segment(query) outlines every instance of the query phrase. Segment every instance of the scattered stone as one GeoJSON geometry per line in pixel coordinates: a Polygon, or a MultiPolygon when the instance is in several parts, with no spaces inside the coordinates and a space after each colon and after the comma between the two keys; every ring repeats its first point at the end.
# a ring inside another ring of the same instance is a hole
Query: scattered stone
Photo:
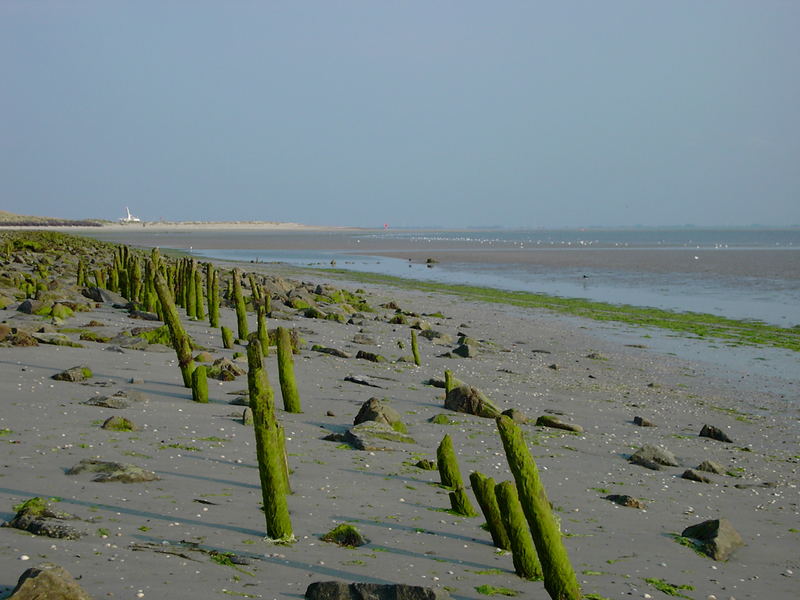
{"type": "Polygon", "coordinates": [[[435,461],[428,459],[421,459],[414,464],[414,466],[423,470],[430,470],[430,471],[439,469],[435,461]]]}
{"type": "Polygon", "coordinates": [[[708,477],[693,469],[687,469],[682,473],[681,478],[698,482],[707,483],[713,483],[713,481],[708,477]]]}
{"type": "Polygon", "coordinates": [[[608,360],[608,357],[605,356],[600,353],[596,352],[593,352],[586,355],[586,359],[587,358],[594,360],[608,360]]]}
{"type": "Polygon", "coordinates": [[[656,424],[640,416],[635,416],[633,420],[634,424],[641,427],[656,427],[656,424]]]}
{"type": "Polygon", "coordinates": [[[152,321],[161,321],[160,317],[155,313],[140,310],[132,309],[129,311],[129,315],[131,318],[152,321]]]}
{"type": "Polygon", "coordinates": [[[137,426],[130,420],[121,416],[112,416],[105,420],[101,427],[103,430],[124,431],[133,431],[137,430],[137,426]]]}
{"type": "Polygon", "coordinates": [[[631,463],[640,465],[653,470],[659,470],[664,466],[679,466],[677,460],[673,454],[667,450],[648,444],[636,451],[629,459],[631,463]]]}
{"type": "Polygon", "coordinates": [[[731,443],[734,441],[729,438],[727,434],[720,429],[714,426],[704,425],[699,434],[699,436],[703,437],[707,437],[715,440],[723,442],[731,443]]]}
{"type": "Polygon", "coordinates": [[[326,416],[330,417],[334,417],[336,416],[334,412],[330,410],[326,411],[326,416]]]}
{"type": "Polygon", "coordinates": [[[132,307],[132,304],[125,298],[119,294],[110,291],[106,289],[95,287],[90,287],[82,290],[82,295],[96,302],[112,304],[115,308],[124,308],[128,309],[132,307]]]}
{"type": "Polygon", "coordinates": [[[131,464],[112,462],[95,459],[83,459],[76,465],[69,469],[66,473],[68,475],[75,475],[87,471],[93,473],[97,473],[97,476],[91,481],[98,482],[113,482],[132,483],[154,481],[161,479],[153,472],[131,464]]]}
{"type": "Polygon", "coordinates": [[[27,569],[19,578],[16,586],[7,600],[91,600],[90,596],[77,582],[67,570],[60,566],[52,563],[44,563],[35,567],[27,569]]]}
{"type": "Polygon", "coordinates": [[[348,583],[336,581],[312,582],[308,587],[304,596],[306,600],[439,600],[449,600],[450,596],[446,590],[401,584],[348,583]]]}
{"type": "Polygon", "coordinates": [[[367,421],[372,421],[386,424],[398,431],[405,432],[400,413],[377,398],[373,397],[366,401],[361,407],[354,420],[354,426],[367,421]]]}
{"type": "Polygon", "coordinates": [[[60,381],[79,382],[84,381],[92,377],[93,375],[92,371],[86,366],[76,366],[51,376],[52,379],[60,381]]]}
{"type": "Polygon", "coordinates": [[[94,397],[87,400],[83,404],[91,406],[95,406],[114,409],[123,409],[127,408],[131,405],[126,398],[114,395],[115,396],[104,396],[94,397]]]}
{"type": "Polygon", "coordinates": [[[447,346],[453,343],[454,339],[451,335],[447,334],[431,329],[425,330],[420,333],[420,337],[423,337],[432,343],[438,345],[447,346]]]}
{"type": "Polygon", "coordinates": [[[39,314],[45,306],[44,302],[38,300],[30,299],[26,299],[17,306],[17,311],[26,314],[39,314]]]}
{"type": "Polygon", "coordinates": [[[229,402],[230,405],[239,406],[249,406],[249,395],[242,395],[234,399],[229,402]]]}
{"type": "Polygon", "coordinates": [[[456,347],[452,352],[455,355],[464,358],[473,358],[478,355],[478,351],[476,346],[472,344],[464,343],[456,347]]]}
{"type": "Polygon", "coordinates": [[[367,376],[359,375],[349,375],[344,378],[345,382],[346,381],[366,386],[378,388],[383,388],[383,386],[377,383],[375,379],[367,376]]]}
{"type": "Polygon", "coordinates": [[[320,537],[322,541],[334,543],[340,546],[351,548],[362,546],[369,542],[354,526],[347,524],[341,524],[320,537]]]}
{"type": "Polygon", "coordinates": [[[446,388],[446,382],[442,379],[434,378],[430,378],[423,381],[422,384],[431,386],[442,389],[446,388]]]}
{"type": "Polygon", "coordinates": [[[140,350],[149,350],[151,345],[147,340],[141,337],[128,335],[121,333],[109,340],[109,343],[113,346],[117,346],[125,349],[140,350]]]}
{"type": "Polygon", "coordinates": [[[7,336],[5,340],[7,342],[12,346],[19,347],[29,347],[38,346],[39,342],[28,332],[21,330],[17,330],[17,331],[7,336]]]}
{"type": "Polygon", "coordinates": [[[228,359],[223,357],[213,362],[212,366],[207,368],[207,377],[213,379],[224,381],[232,381],[236,379],[236,377],[246,374],[245,370],[228,359]]]}
{"type": "Polygon", "coordinates": [[[67,520],[77,520],[77,517],[68,513],[54,510],[46,501],[39,497],[35,497],[28,500],[16,508],[17,512],[15,516],[11,521],[2,523],[2,527],[8,527],[23,530],[36,535],[54,538],[74,540],[78,539],[87,533],[63,522],[67,520]]]}
{"type": "Polygon", "coordinates": [[[515,408],[511,408],[502,412],[501,414],[509,417],[516,423],[520,424],[524,424],[528,422],[528,417],[520,410],[515,408]]]}
{"type": "Polygon", "coordinates": [[[723,466],[718,463],[708,460],[706,460],[696,467],[696,470],[701,471],[708,472],[720,475],[724,474],[725,470],[723,466]]]}
{"type": "Polygon", "coordinates": [[[32,334],[32,335],[39,343],[51,345],[83,348],[84,346],[78,342],[73,341],[63,334],[57,333],[43,333],[37,332],[32,334]]]}
{"type": "Polygon", "coordinates": [[[132,377],[129,381],[130,384],[139,385],[144,384],[144,379],[140,377],[132,377]]]}
{"type": "Polygon", "coordinates": [[[446,394],[444,405],[448,409],[487,418],[495,418],[500,415],[500,411],[484,394],[474,387],[466,385],[461,385],[452,389],[446,394]]]}
{"type": "Polygon", "coordinates": [[[325,441],[338,442],[346,442],[347,440],[345,434],[336,432],[332,432],[321,439],[325,441]]]}
{"type": "Polygon", "coordinates": [[[698,549],[716,561],[725,561],[739,547],[744,545],[744,541],[728,519],[722,518],[721,519],[709,520],[689,527],[683,530],[682,536],[698,540],[701,544],[698,549]]]}
{"type": "Polygon", "coordinates": [[[366,421],[355,426],[346,432],[344,440],[357,449],[364,450],[392,450],[397,449],[399,444],[404,444],[415,443],[415,440],[406,434],[395,430],[392,426],[386,424],[373,421],[366,421]]]}
{"type": "Polygon", "coordinates": [[[204,363],[212,362],[214,360],[214,356],[210,352],[206,351],[201,351],[194,357],[194,361],[204,363]]]}
{"type": "Polygon", "coordinates": [[[356,355],[356,359],[362,359],[370,361],[376,363],[381,363],[386,362],[386,358],[378,354],[361,350],[360,349],[356,355]]]}
{"type": "Polygon", "coordinates": [[[451,419],[447,414],[441,413],[428,419],[428,422],[439,425],[451,425],[457,423],[451,419]]]}
{"type": "Polygon", "coordinates": [[[352,342],[357,344],[366,345],[376,345],[377,341],[371,336],[362,333],[358,333],[353,336],[352,342]]]}
{"type": "Polygon", "coordinates": [[[549,365],[548,364],[548,368],[552,370],[559,370],[560,368],[559,364],[553,363],[549,365]]]}
{"type": "Polygon", "coordinates": [[[244,408],[241,418],[243,425],[247,426],[254,425],[254,422],[252,410],[249,406],[244,408]]]}
{"type": "Polygon", "coordinates": [[[646,508],[646,505],[641,501],[629,495],[612,494],[604,497],[604,499],[608,500],[614,503],[622,506],[635,508],[640,509],[646,508]]]}
{"type": "Polygon", "coordinates": [[[312,351],[316,351],[322,353],[328,354],[342,358],[351,358],[352,355],[344,351],[335,348],[318,345],[313,345],[311,349],[312,351]]]}
{"type": "Polygon", "coordinates": [[[581,433],[585,430],[579,425],[562,422],[557,417],[550,415],[542,415],[537,418],[536,425],[541,426],[569,431],[579,433],[581,433]]]}

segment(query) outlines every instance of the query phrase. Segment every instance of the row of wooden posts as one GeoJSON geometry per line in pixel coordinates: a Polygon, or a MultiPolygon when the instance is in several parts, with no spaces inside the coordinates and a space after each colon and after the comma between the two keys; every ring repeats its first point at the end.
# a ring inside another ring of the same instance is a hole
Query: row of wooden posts
{"type": "MultiPolygon", "coordinates": [[[[497,483],[477,471],[470,474],[471,487],[485,518],[494,545],[511,552],[516,573],[525,579],[543,579],[545,588],[553,600],[578,600],[581,592],[534,460],[527,447],[521,430],[509,417],[502,415],[495,419],[514,480],[497,483]]],[[[269,340],[266,325],[266,314],[269,310],[269,297],[250,273],[249,280],[257,315],[257,331],[249,332],[240,269],[234,269],[228,287],[228,297],[232,300],[236,314],[238,339],[247,343],[249,402],[254,421],[257,457],[268,538],[278,541],[294,540],[287,500],[290,489],[283,430],[276,417],[274,395],[263,366],[263,357],[268,355],[269,340]]],[[[124,247],[115,254],[115,265],[105,273],[98,269],[93,274],[96,284],[113,287],[126,297],[159,314],[168,327],[185,386],[191,388],[194,401],[208,402],[208,394],[205,367],[193,364],[191,340],[182,326],[175,299],[180,298],[189,318],[205,319],[202,279],[194,259],[185,259],[168,269],[155,248],[146,264],[144,278],[137,258],[124,247]]],[[[442,485],[448,489],[452,511],[463,516],[476,516],[462,480],[451,438],[446,434],[437,449],[437,465],[442,485]]],[[[277,332],[278,371],[285,411],[302,412],[294,375],[291,339],[287,328],[278,327],[277,332]]],[[[209,262],[206,266],[206,293],[209,323],[214,327],[219,327],[219,279],[214,267],[209,262]]],[[[412,329],[411,344],[415,365],[421,364],[416,334],[412,329]]],[[[221,327],[224,347],[233,347],[233,335],[229,329],[221,327]]],[[[86,267],[79,267],[78,283],[89,284],[86,267]]],[[[457,383],[450,372],[445,371],[447,391],[457,383]]]]}

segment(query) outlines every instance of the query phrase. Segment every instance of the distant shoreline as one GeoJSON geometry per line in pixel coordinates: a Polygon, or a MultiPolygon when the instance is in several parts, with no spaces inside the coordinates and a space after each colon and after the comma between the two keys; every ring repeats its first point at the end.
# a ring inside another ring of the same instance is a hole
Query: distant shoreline
{"type": "Polygon", "coordinates": [[[323,226],[308,225],[291,222],[257,221],[238,221],[222,222],[188,221],[169,222],[159,221],[157,222],[120,223],[111,222],[94,225],[78,224],[74,225],[20,224],[10,224],[0,225],[0,230],[19,229],[67,231],[71,232],[94,231],[102,230],[107,231],[127,231],[136,232],[144,230],[154,232],[168,231],[172,232],[181,231],[214,230],[258,230],[281,231],[357,231],[366,229],[357,227],[323,226]]]}

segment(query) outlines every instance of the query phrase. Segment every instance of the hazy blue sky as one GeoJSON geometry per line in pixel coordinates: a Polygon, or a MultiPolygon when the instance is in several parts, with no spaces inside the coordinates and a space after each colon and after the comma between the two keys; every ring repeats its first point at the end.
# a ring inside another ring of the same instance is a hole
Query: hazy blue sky
{"type": "Polygon", "coordinates": [[[74,218],[122,216],[126,204],[141,219],[272,220],[339,225],[541,226],[800,223],[800,1],[650,1],[335,1],[95,1],[1,0],[0,5],[0,209],[18,213],[74,218]]]}

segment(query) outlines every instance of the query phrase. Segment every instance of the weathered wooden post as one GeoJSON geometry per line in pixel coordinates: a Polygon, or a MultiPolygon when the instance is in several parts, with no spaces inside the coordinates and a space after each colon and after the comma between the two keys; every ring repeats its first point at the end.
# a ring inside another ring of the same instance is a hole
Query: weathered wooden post
{"type": "Polygon", "coordinates": [[[421,365],[421,361],[419,352],[418,343],[416,332],[413,328],[411,331],[411,346],[414,363],[417,367],[421,365]]]}
{"type": "Polygon", "coordinates": [[[451,490],[449,494],[452,510],[458,514],[469,517],[478,516],[469,500],[464,487],[453,446],[450,436],[446,434],[437,449],[437,464],[440,475],[440,479],[443,486],[451,490]]]}
{"type": "Polygon", "coordinates": [[[578,600],[582,597],[580,588],[566,550],[563,544],[559,528],[553,516],[544,487],[540,480],[537,466],[526,445],[521,431],[511,418],[501,415],[496,420],[507,458],[508,463],[515,480],[518,496],[528,523],[542,568],[545,588],[553,600],[578,600]]]}
{"type": "Polygon", "coordinates": [[[262,361],[262,352],[256,335],[250,339],[247,349],[249,401],[253,415],[257,454],[267,532],[267,536],[275,540],[288,542],[293,539],[292,527],[287,504],[282,463],[284,459],[284,454],[279,442],[274,409],[274,397],[262,361]]]}
{"type": "Polygon", "coordinates": [[[487,477],[480,472],[474,471],[469,476],[473,492],[486,519],[488,528],[495,547],[506,550],[511,550],[508,536],[500,513],[501,513],[495,493],[495,483],[492,477],[487,477]]]}
{"type": "Polygon", "coordinates": [[[289,330],[280,326],[277,330],[277,348],[279,377],[284,406],[285,411],[292,413],[302,413],[300,399],[296,385],[294,373],[294,364],[291,340],[289,330]]]}
{"type": "Polygon", "coordinates": [[[192,374],[192,400],[199,403],[208,403],[208,391],[206,367],[201,365],[195,368],[192,374]]]}
{"type": "Polygon", "coordinates": [[[246,340],[249,332],[248,327],[246,311],[246,307],[243,295],[241,283],[241,269],[235,268],[232,273],[233,283],[233,291],[235,310],[237,318],[238,338],[241,340],[246,340]]]}
{"type": "Polygon", "coordinates": [[[173,346],[176,352],[185,387],[192,388],[191,376],[195,367],[192,356],[191,341],[182,326],[178,312],[171,294],[162,275],[158,269],[154,269],[155,286],[162,308],[164,320],[170,331],[173,346]]]}
{"type": "Polygon", "coordinates": [[[517,575],[525,579],[538,580],[542,579],[542,570],[528,525],[513,482],[505,481],[495,486],[495,494],[502,518],[504,527],[507,533],[512,553],[512,559],[517,575]]]}

